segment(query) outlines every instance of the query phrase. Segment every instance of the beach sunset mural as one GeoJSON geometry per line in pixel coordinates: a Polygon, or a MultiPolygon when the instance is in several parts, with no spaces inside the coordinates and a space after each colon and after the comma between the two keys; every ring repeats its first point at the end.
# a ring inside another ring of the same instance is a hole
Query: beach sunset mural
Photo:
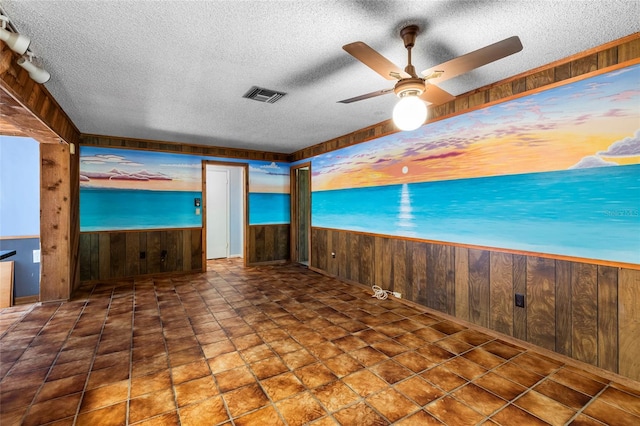
{"type": "MultiPolygon", "coordinates": [[[[194,198],[202,198],[202,160],[216,160],[208,157],[133,150],[83,146],[80,152],[80,219],[82,231],[91,231],[196,227],[202,226],[202,219],[194,207],[194,198]]],[[[243,161],[228,159],[220,159],[226,162],[249,163],[249,224],[289,223],[289,164],[261,161],[243,161]]]]}
{"type": "Polygon", "coordinates": [[[640,264],[640,65],[635,65],[425,125],[416,131],[398,133],[317,156],[312,161],[313,182],[312,219],[314,226],[351,230],[587,258],[640,264]]]}
{"type": "Polygon", "coordinates": [[[640,99],[639,68],[634,66],[508,102],[503,103],[424,126],[416,131],[399,133],[318,156],[313,163],[314,190],[325,190],[394,184],[446,180],[564,170],[573,168],[640,163],[640,144],[638,140],[640,99]]]}

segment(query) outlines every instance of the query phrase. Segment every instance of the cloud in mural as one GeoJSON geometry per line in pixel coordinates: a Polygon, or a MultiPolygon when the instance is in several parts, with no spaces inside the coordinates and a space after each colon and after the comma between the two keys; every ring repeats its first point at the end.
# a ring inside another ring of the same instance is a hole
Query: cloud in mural
{"type": "Polygon", "coordinates": [[[269,163],[271,164],[259,166],[258,167],[250,165],[249,172],[256,173],[260,173],[272,175],[284,175],[288,176],[288,170],[285,170],[280,166],[274,162],[269,163]]]}
{"type": "Polygon", "coordinates": [[[154,173],[146,170],[142,170],[132,173],[128,173],[114,168],[107,172],[93,172],[85,171],[81,172],[80,179],[82,181],[88,181],[92,179],[119,180],[141,181],[162,180],[170,181],[172,178],[161,173],[154,173]]]}
{"type": "Polygon", "coordinates": [[[640,129],[635,132],[634,136],[625,138],[621,140],[617,141],[610,145],[606,151],[601,151],[596,154],[611,157],[627,157],[640,156],[640,129]]]}
{"type": "Polygon", "coordinates": [[[96,164],[117,163],[122,165],[135,166],[141,166],[144,164],[134,162],[129,160],[122,156],[110,154],[98,154],[93,156],[81,157],[81,162],[84,164],[96,164]]]}
{"type": "Polygon", "coordinates": [[[568,168],[571,169],[577,169],[592,168],[613,166],[617,166],[618,164],[614,162],[611,162],[604,160],[600,157],[596,155],[592,155],[583,158],[576,164],[568,168]]]}

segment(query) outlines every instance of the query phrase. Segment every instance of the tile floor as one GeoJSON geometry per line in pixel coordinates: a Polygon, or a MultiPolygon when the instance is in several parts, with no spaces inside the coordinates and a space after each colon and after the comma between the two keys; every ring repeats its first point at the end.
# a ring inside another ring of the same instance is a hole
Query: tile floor
{"type": "Polygon", "coordinates": [[[367,292],[296,266],[244,268],[238,260],[210,262],[210,272],[194,275],[110,282],[84,288],[70,303],[22,306],[0,310],[0,423],[4,425],[285,425],[430,425],[434,424],[461,425],[563,425],[640,425],[640,387],[626,386],[393,300],[379,301],[367,292]]]}

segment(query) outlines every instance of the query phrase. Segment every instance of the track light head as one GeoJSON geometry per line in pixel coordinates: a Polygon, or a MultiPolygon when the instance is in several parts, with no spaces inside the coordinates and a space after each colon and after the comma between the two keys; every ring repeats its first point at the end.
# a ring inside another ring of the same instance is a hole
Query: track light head
{"type": "Polygon", "coordinates": [[[30,44],[30,40],[29,37],[8,31],[6,28],[7,23],[9,22],[9,18],[3,15],[0,15],[1,28],[0,29],[0,39],[4,41],[10,49],[19,54],[24,54],[27,50],[30,44]]]}
{"type": "Polygon", "coordinates": [[[35,65],[32,61],[33,55],[31,52],[27,52],[27,55],[23,56],[17,60],[17,64],[23,68],[28,72],[31,79],[40,84],[45,83],[51,78],[50,73],[43,69],[35,65]]]}

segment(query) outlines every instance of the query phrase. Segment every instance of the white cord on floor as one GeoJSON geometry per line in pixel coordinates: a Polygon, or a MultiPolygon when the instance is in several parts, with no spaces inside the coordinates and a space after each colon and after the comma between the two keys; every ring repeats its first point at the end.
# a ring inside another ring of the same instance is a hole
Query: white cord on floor
{"type": "Polygon", "coordinates": [[[387,299],[389,294],[393,293],[394,292],[388,290],[384,290],[380,287],[376,285],[372,285],[372,289],[375,293],[371,296],[377,298],[381,300],[387,299]]]}

